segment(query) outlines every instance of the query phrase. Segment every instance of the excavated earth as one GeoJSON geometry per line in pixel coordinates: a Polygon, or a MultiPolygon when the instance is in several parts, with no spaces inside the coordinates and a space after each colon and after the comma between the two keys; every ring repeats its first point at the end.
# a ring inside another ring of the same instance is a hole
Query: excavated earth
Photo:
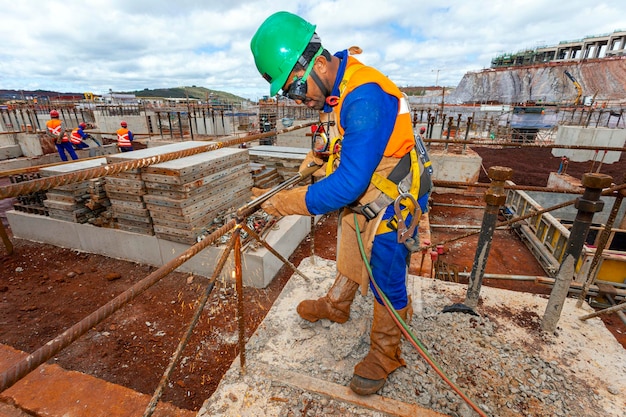
{"type": "MultiPolygon", "coordinates": [[[[0,343],[27,352],[34,351],[152,272],[154,267],[12,238],[14,253],[9,255],[0,247],[0,343]]],[[[172,273],[48,361],[66,369],[82,372],[149,395],[153,394],[173,353],[192,318],[195,304],[207,286],[207,278],[183,273],[172,273]]],[[[163,393],[162,400],[184,409],[197,411],[213,392],[238,353],[237,334],[237,296],[232,284],[218,282],[172,376],[163,393]]],[[[495,165],[511,167],[514,172],[513,181],[522,185],[545,186],[549,172],[558,170],[559,159],[552,156],[547,149],[508,149],[474,148],[482,156],[485,169],[495,165]]],[[[283,267],[273,282],[265,289],[244,288],[244,320],[246,337],[250,337],[264,318],[292,274],[289,268],[283,267]]],[[[498,243],[492,246],[486,273],[545,275],[539,265],[523,253],[512,253],[507,242],[519,239],[512,231],[498,232],[498,243]]],[[[480,210],[440,206],[435,203],[482,204],[481,190],[475,190],[467,200],[456,194],[434,194],[431,221],[460,223],[483,217],[480,210]]],[[[443,265],[451,271],[471,271],[477,237],[473,237],[448,245],[443,265]]],[[[335,260],[336,214],[322,217],[313,236],[316,256],[335,260]]],[[[485,279],[483,285],[539,294],[549,294],[550,288],[526,282],[485,279]]],[[[613,314],[601,316],[605,324],[622,346],[626,347],[626,326],[613,314]]],[[[289,259],[296,265],[311,255],[311,240],[309,236],[289,259]]],[[[620,184],[626,167],[623,158],[618,163],[601,167],[620,184]]],[[[588,168],[588,164],[569,163],[568,174],[579,178],[588,168]]],[[[419,264],[412,263],[410,273],[419,274],[419,264]]],[[[446,240],[446,233],[441,231],[432,238],[446,240]]],[[[3,200],[4,211],[10,207],[10,201],[3,200]]],[[[483,173],[480,182],[488,181],[483,173]]]]}

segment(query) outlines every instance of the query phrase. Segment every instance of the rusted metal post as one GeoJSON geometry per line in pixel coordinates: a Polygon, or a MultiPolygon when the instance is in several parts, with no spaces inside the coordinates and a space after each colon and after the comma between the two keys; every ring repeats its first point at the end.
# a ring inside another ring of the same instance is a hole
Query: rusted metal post
{"type": "Polygon", "coordinates": [[[585,173],[582,178],[582,184],[585,188],[583,195],[576,200],[575,206],[578,211],[569,236],[564,253],[540,327],[547,332],[554,332],[561,314],[564,302],[567,296],[575,271],[576,264],[579,258],[595,213],[602,210],[604,203],[600,198],[603,188],[611,186],[612,178],[608,175],[596,173],[585,173]]]}
{"type": "Polygon", "coordinates": [[[243,290],[242,265],[241,248],[241,240],[240,235],[241,229],[240,225],[246,220],[243,218],[238,219],[238,225],[233,232],[235,234],[234,253],[234,273],[236,282],[237,302],[238,339],[240,362],[240,371],[241,375],[245,375],[246,372],[245,367],[246,358],[245,351],[245,328],[244,313],[243,290]]]}
{"type": "Polygon", "coordinates": [[[505,167],[495,166],[488,169],[488,174],[491,181],[491,185],[485,195],[486,206],[482,222],[481,229],[471,273],[469,280],[465,303],[468,307],[474,308],[477,306],[486,265],[496,225],[498,213],[500,208],[506,201],[506,191],[504,187],[506,181],[512,178],[512,169],[505,167]]]}
{"type": "MultiPolygon", "coordinates": [[[[473,117],[471,116],[470,115],[467,119],[467,128],[465,134],[464,140],[467,142],[469,133],[470,131],[473,120],[473,117]]],[[[465,154],[467,146],[467,143],[464,143],[462,153],[465,154]]]]}
{"type": "MultiPolygon", "coordinates": [[[[577,301],[576,306],[577,308],[581,308],[583,302],[586,297],[590,287],[596,279],[596,270],[611,233],[612,228],[618,213],[624,196],[626,194],[626,190],[622,189],[617,193],[608,219],[603,229],[591,263],[587,277],[582,290],[577,301]]],[[[624,176],[624,180],[626,180],[626,173],[624,176]]]]}

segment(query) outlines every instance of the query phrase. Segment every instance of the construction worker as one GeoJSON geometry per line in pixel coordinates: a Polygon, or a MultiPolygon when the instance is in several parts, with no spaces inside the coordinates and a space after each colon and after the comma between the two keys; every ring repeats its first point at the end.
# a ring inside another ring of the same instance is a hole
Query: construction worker
{"type": "Polygon", "coordinates": [[[85,122],[81,122],[78,127],[73,129],[70,135],[70,141],[74,148],[74,149],[78,150],[82,149],[89,148],[89,145],[82,141],[85,139],[89,139],[89,135],[83,131],[87,126],[85,122]]]}
{"type": "Polygon", "coordinates": [[[126,152],[133,151],[133,147],[132,143],[134,139],[132,132],[127,128],[127,122],[122,120],[120,124],[121,128],[117,130],[117,145],[121,152],[126,152]]]}
{"type": "MultiPolygon", "coordinates": [[[[313,147],[302,166],[313,163],[326,166],[326,177],[312,184],[281,191],[262,204],[262,208],[271,215],[312,215],[328,213],[342,208],[337,256],[337,277],[326,295],[316,300],[303,300],[297,307],[297,312],[304,319],[313,322],[324,319],[343,324],[349,319],[351,304],[358,289],[365,295],[369,285],[375,297],[369,354],[355,366],[350,388],[359,395],[373,394],[383,387],[389,374],[406,363],[400,356],[401,331],[384,303],[383,293],[403,320],[412,311],[406,286],[407,268],[411,252],[416,250],[416,225],[420,215],[427,210],[427,203],[432,184],[429,173],[417,150],[407,98],[384,74],[361,63],[349,53],[359,53],[360,48],[354,47],[332,55],[323,47],[314,25],[291,13],[279,12],[267,17],[251,40],[251,49],[257,69],[270,84],[270,95],[274,97],[281,89],[283,95],[320,112],[321,129],[314,131],[313,147]],[[360,243],[364,246],[365,260],[360,253],[360,243]],[[371,279],[366,263],[371,266],[371,279]]],[[[253,190],[256,196],[264,190],[253,190]]]]}
{"type": "Polygon", "coordinates": [[[67,152],[73,160],[79,159],[75,152],[68,136],[65,131],[63,122],[59,118],[59,113],[57,110],[53,110],[49,112],[51,119],[46,124],[46,134],[55,140],[55,145],[60,157],[62,161],[68,161],[67,155],[65,153],[67,152]]]}

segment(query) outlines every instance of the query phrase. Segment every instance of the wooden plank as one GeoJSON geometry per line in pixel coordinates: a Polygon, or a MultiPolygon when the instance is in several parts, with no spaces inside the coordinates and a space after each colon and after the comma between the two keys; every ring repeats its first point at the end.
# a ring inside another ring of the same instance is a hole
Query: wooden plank
{"type": "Polygon", "coordinates": [[[280,384],[285,384],[302,390],[316,393],[332,399],[353,404],[390,415],[402,417],[409,416],[432,417],[449,417],[449,416],[415,404],[411,404],[378,395],[360,396],[356,394],[348,387],[324,380],[317,379],[304,374],[278,368],[274,366],[264,369],[270,378],[280,384]]]}

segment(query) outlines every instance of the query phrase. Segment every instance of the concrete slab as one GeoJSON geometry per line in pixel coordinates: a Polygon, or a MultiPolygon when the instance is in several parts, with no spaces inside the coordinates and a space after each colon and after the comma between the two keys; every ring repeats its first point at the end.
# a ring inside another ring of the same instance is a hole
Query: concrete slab
{"type": "Polygon", "coordinates": [[[107,164],[107,159],[103,157],[101,158],[92,159],[86,160],[77,160],[77,162],[74,162],[55,166],[42,168],[39,171],[41,175],[46,177],[51,176],[65,174],[86,169],[95,168],[107,164]]]}
{"type": "MultiPolygon", "coordinates": [[[[41,242],[85,252],[151,265],[159,267],[185,252],[191,245],[174,242],[143,234],[70,222],[39,215],[9,210],[6,215],[13,234],[17,238],[41,242]]],[[[266,249],[261,247],[254,251],[248,251],[243,254],[243,271],[244,285],[257,288],[264,288],[269,285],[278,271],[282,266],[282,262],[266,249]]],[[[279,221],[276,226],[265,238],[268,243],[287,259],[310,231],[310,218],[302,216],[287,216],[279,221]]],[[[177,270],[208,277],[212,277],[215,264],[222,252],[221,248],[212,246],[205,249],[180,266],[177,270]]],[[[234,267],[232,254],[222,272],[222,279],[230,279],[234,267]]]]}
{"type": "Polygon", "coordinates": [[[21,147],[18,145],[6,145],[8,146],[4,146],[0,147],[0,160],[12,159],[15,158],[19,157],[23,155],[21,147]]]}
{"type": "Polygon", "coordinates": [[[181,142],[173,143],[161,146],[147,148],[130,152],[125,152],[107,156],[107,160],[110,162],[120,162],[151,157],[171,152],[186,150],[209,145],[217,142],[201,141],[188,141],[186,142],[181,142]]]}

